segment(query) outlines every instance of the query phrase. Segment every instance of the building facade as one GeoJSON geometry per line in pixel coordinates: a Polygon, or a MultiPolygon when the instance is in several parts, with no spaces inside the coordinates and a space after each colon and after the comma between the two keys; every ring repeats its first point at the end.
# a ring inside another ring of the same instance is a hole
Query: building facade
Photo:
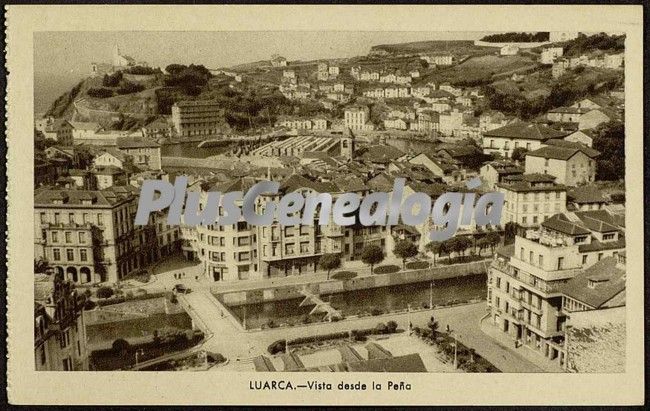
{"type": "Polygon", "coordinates": [[[222,130],[222,124],[223,111],[217,103],[213,101],[203,101],[195,100],[193,101],[182,101],[175,103],[172,107],[172,122],[176,133],[181,139],[211,137],[217,136],[222,130]]]}

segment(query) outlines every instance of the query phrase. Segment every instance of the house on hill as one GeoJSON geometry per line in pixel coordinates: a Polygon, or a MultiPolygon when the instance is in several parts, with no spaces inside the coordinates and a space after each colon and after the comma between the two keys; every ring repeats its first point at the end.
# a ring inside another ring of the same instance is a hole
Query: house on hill
{"type": "Polygon", "coordinates": [[[496,129],[485,131],[482,138],[484,154],[497,154],[510,159],[515,148],[521,148],[532,151],[542,147],[543,143],[553,139],[561,139],[567,136],[569,132],[557,130],[543,124],[518,121],[496,129]]]}
{"type": "Polygon", "coordinates": [[[556,182],[570,186],[575,186],[595,181],[596,165],[595,159],[601,153],[591,148],[578,143],[573,143],[560,140],[561,141],[553,141],[546,145],[536,150],[528,152],[526,155],[525,167],[526,173],[540,173],[553,175],[557,178],[556,182]]]}

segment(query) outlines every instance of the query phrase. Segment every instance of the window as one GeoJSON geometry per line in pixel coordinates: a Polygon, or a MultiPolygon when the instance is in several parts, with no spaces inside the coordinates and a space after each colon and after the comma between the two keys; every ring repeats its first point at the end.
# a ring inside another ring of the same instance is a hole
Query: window
{"type": "Polygon", "coordinates": [[[588,255],[587,257],[587,255],[583,255],[582,258],[582,263],[583,265],[587,264],[588,255]]]}
{"type": "Polygon", "coordinates": [[[81,250],[80,251],[80,261],[84,261],[83,262],[87,261],[87,250],[83,249],[81,250]]]}
{"type": "Polygon", "coordinates": [[[70,243],[72,242],[71,237],[71,232],[65,232],[65,241],[66,243],[70,243]]]}
{"type": "Polygon", "coordinates": [[[530,251],[529,254],[529,262],[532,264],[534,264],[534,255],[533,251],[530,251]]]}
{"type": "Polygon", "coordinates": [[[52,233],[51,231],[52,243],[58,243],[58,232],[54,231],[52,233]]]}
{"type": "Polygon", "coordinates": [[[60,261],[61,259],[60,250],[57,248],[55,248],[51,251],[53,251],[53,257],[54,261],[60,261]]]}
{"type": "Polygon", "coordinates": [[[54,216],[54,224],[56,224],[56,225],[60,224],[60,213],[55,213],[54,216]]]}
{"type": "Polygon", "coordinates": [[[574,243],[583,243],[585,242],[587,237],[585,236],[578,236],[574,238],[574,243]]]}
{"type": "Polygon", "coordinates": [[[60,346],[61,348],[65,348],[69,345],[70,341],[69,330],[65,330],[67,331],[61,333],[60,336],[60,346]]]}
{"type": "Polygon", "coordinates": [[[537,224],[538,222],[538,216],[533,216],[533,224],[537,224]]]}
{"type": "Polygon", "coordinates": [[[69,223],[71,224],[75,223],[75,217],[74,213],[69,213],[68,218],[69,223]]]}
{"type": "Polygon", "coordinates": [[[543,255],[540,254],[538,257],[538,265],[539,267],[543,267],[543,255]]]}
{"type": "Polygon", "coordinates": [[[522,224],[527,224],[527,218],[528,217],[524,216],[522,218],[522,224]]]}
{"type": "Polygon", "coordinates": [[[104,225],[103,216],[102,214],[98,214],[97,217],[97,222],[99,226],[103,226],[104,225]]]}
{"type": "Polygon", "coordinates": [[[74,250],[72,249],[66,249],[66,255],[67,261],[73,261],[74,259],[74,250]]]}
{"type": "Polygon", "coordinates": [[[43,224],[47,223],[47,220],[46,213],[42,212],[40,214],[40,220],[41,224],[43,224]]]}
{"type": "Polygon", "coordinates": [[[603,255],[603,253],[598,253],[598,261],[600,261],[602,259],[603,255]]]}
{"type": "Polygon", "coordinates": [[[85,232],[80,232],[78,233],[79,243],[84,244],[85,242],[85,232]]]}
{"type": "Polygon", "coordinates": [[[557,264],[557,270],[562,270],[563,268],[564,257],[558,257],[557,264]]]}
{"type": "Polygon", "coordinates": [[[603,235],[603,240],[613,240],[615,237],[615,233],[608,233],[603,235]]]}

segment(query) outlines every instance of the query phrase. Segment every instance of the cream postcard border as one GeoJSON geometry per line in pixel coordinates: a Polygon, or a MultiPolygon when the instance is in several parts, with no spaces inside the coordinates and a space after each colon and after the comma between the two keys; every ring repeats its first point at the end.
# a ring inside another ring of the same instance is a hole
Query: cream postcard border
{"type": "Polygon", "coordinates": [[[643,181],[642,6],[566,6],[562,5],[470,6],[159,6],[48,6],[7,6],[6,11],[8,85],[7,105],[8,123],[8,314],[9,352],[8,371],[9,401],[14,404],[259,404],[406,405],[461,404],[472,405],[519,404],[537,405],[546,404],[641,404],[643,400],[644,376],[643,349],[643,197],[640,188],[643,181]],[[33,31],[175,31],[262,31],[266,30],[406,31],[619,31],[627,33],[625,64],[626,117],[627,245],[627,339],[626,374],[477,374],[263,373],[105,372],[35,372],[33,346],[33,242],[31,237],[33,218],[33,31]],[[249,380],[260,378],[303,380],[312,378],[333,383],[362,381],[367,382],[408,381],[414,388],[410,391],[376,391],[354,392],[328,391],[250,391],[249,380]]]}

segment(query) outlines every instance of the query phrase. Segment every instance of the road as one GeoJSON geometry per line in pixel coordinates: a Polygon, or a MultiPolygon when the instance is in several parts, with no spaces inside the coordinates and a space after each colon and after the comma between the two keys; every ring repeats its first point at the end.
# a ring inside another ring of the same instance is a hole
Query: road
{"type": "Polygon", "coordinates": [[[238,361],[247,361],[256,356],[264,354],[268,355],[267,348],[272,342],[282,339],[288,340],[299,337],[375,327],[379,322],[396,321],[401,329],[407,329],[409,318],[414,326],[425,327],[433,313],[442,331],[448,325],[462,343],[471,348],[504,372],[544,372],[544,370],[481,331],[479,323],[485,312],[485,302],[431,310],[423,310],[410,313],[399,313],[345,320],[336,322],[301,325],[290,327],[259,330],[243,330],[221,305],[207,290],[199,289],[179,298],[198,327],[202,329],[208,336],[202,347],[208,351],[219,352],[234,363],[238,361]]]}

